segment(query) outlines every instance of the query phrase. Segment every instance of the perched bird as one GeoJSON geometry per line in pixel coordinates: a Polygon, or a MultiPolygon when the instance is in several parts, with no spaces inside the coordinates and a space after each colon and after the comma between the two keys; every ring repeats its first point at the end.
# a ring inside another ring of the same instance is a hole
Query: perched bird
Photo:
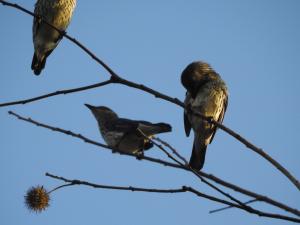
{"type": "MultiPolygon", "coordinates": [[[[33,23],[33,33],[34,53],[32,61],[31,69],[33,70],[35,75],[39,75],[45,66],[46,60],[47,58],[56,47],[62,38],[59,32],[49,26],[40,19],[35,17],[33,23]]],[[[34,13],[39,16],[43,19],[57,28],[62,31],[66,30],[71,20],[74,9],[76,5],[76,0],[37,0],[35,6],[34,13]]]]}
{"type": "Polygon", "coordinates": [[[187,90],[185,99],[184,122],[185,132],[187,136],[189,136],[191,128],[193,128],[194,134],[194,139],[192,152],[189,164],[193,168],[197,170],[201,170],[204,164],[207,145],[211,143],[214,137],[217,127],[193,113],[195,112],[219,122],[222,123],[228,102],[228,93],[226,85],[218,73],[213,70],[210,65],[204,62],[199,61],[189,64],[183,71],[181,77],[181,83],[187,90]]]}
{"type": "Polygon", "coordinates": [[[149,149],[154,146],[146,137],[150,138],[152,136],[159,133],[170,132],[172,128],[169,124],[163,123],[158,123],[154,124],[146,121],[141,121],[119,118],[117,114],[109,108],[104,106],[99,106],[97,107],[87,104],[84,105],[89,108],[98,122],[99,129],[102,136],[108,146],[115,148],[123,152],[130,153],[139,153],[145,150],[149,149]]]}

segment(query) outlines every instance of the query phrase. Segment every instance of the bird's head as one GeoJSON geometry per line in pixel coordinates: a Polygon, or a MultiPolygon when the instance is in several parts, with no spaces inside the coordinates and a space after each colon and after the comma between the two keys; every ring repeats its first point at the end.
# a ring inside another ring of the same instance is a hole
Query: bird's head
{"type": "Polygon", "coordinates": [[[94,106],[87,104],[84,105],[88,108],[89,108],[99,123],[100,122],[106,120],[106,121],[108,120],[117,119],[118,117],[118,115],[113,111],[109,108],[105,106],[94,106]]]}
{"type": "Polygon", "coordinates": [[[194,96],[196,95],[200,87],[206,83],[207,82],[214,79],[218,76],[214,70],[213,70],[209,64],[202,61],[197,61],[188,65],[183,71],[181,75],[181,82],[182,84],[187,90],[189,92],[194,96]]]}

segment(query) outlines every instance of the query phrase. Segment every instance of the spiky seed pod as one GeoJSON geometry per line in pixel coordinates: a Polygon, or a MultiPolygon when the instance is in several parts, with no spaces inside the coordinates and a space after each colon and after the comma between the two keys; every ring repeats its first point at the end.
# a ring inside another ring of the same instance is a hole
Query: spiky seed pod
{"type": "Polygon", "coordinates": [[[46,209],[49,205],[50,197],[46,189],[45,190],[43,186],[35,186],[37,187],[32,187],[26,192],[25,199],[25,203],[29,210],[31,210],[38,213],[46,209]]]}

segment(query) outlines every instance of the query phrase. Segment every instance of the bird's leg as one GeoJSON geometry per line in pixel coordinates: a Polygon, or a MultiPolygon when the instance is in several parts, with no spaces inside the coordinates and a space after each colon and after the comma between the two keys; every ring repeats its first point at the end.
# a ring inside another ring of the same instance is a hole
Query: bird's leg
{"type": "Polygon", "coordinates": [[[137,159],[142,159],[144,156],[144,149],[140,149],[142,150],[137,150],[132,153],[135,154],[137,159]]]}

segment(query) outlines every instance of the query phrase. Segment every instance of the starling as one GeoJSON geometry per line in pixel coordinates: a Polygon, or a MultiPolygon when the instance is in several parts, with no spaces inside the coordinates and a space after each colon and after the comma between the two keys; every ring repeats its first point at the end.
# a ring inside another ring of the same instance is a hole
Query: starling
{"type": "Polygon", "coordinates": [[[150,149],[153,145],[145,136],[149,138],[154,135],[159,133],[170,132],[172,128],[169,124],[163,123],[158,123],[154,124],[146,121],[142,121],[119,118],[117,114],[109,108],[104,106],[99,106],[97,107],[87,104],[84,105],[89,108],[98,122],[99,129],[102,136],[107,145],[111,147],[115,148],[122,152],[131,153],[139,153],[145,150],[150,149]]]}
{"type": "Polygon", "coordinates": [[[201,170],[204,164],[207,145],[211,143],[214,137],[217,127],[214,125],[192,113],[197,112],[206,117],[211,118],[220,123],[222,123],[227,106],[228,100],[228,91],[225,82],[221,79],[220,75],[213,70],[210,65],[204,62],[198,61],[190,64],[184,69],[181,75],[181,83],[187,90],[185,99],[184,122],[185,132],[187,136],[189,136],[191,128],[193,128],[194,134],[194,139],[192,152],[189,164],[193,168],[197,170],[201,170]]]}
{"type": "MultiPolygon", "coordinates": [[[[35,17],[33,23],[33,33],[34,53],[32,61],[31,69],[33,70],[35,75],[39,75],[45,66],[46,60],[47,58],[56,47],[62,38],[62,35],[57,31],[45,23],[40,19],[35,17]]],[[[70,22],[72,17],[73,11],[76,5],[76,0],[37,0],[35,6],[34,13],[39,16],[43,19],[57,28],[62,31],[66,30],[70,22]]]]}

